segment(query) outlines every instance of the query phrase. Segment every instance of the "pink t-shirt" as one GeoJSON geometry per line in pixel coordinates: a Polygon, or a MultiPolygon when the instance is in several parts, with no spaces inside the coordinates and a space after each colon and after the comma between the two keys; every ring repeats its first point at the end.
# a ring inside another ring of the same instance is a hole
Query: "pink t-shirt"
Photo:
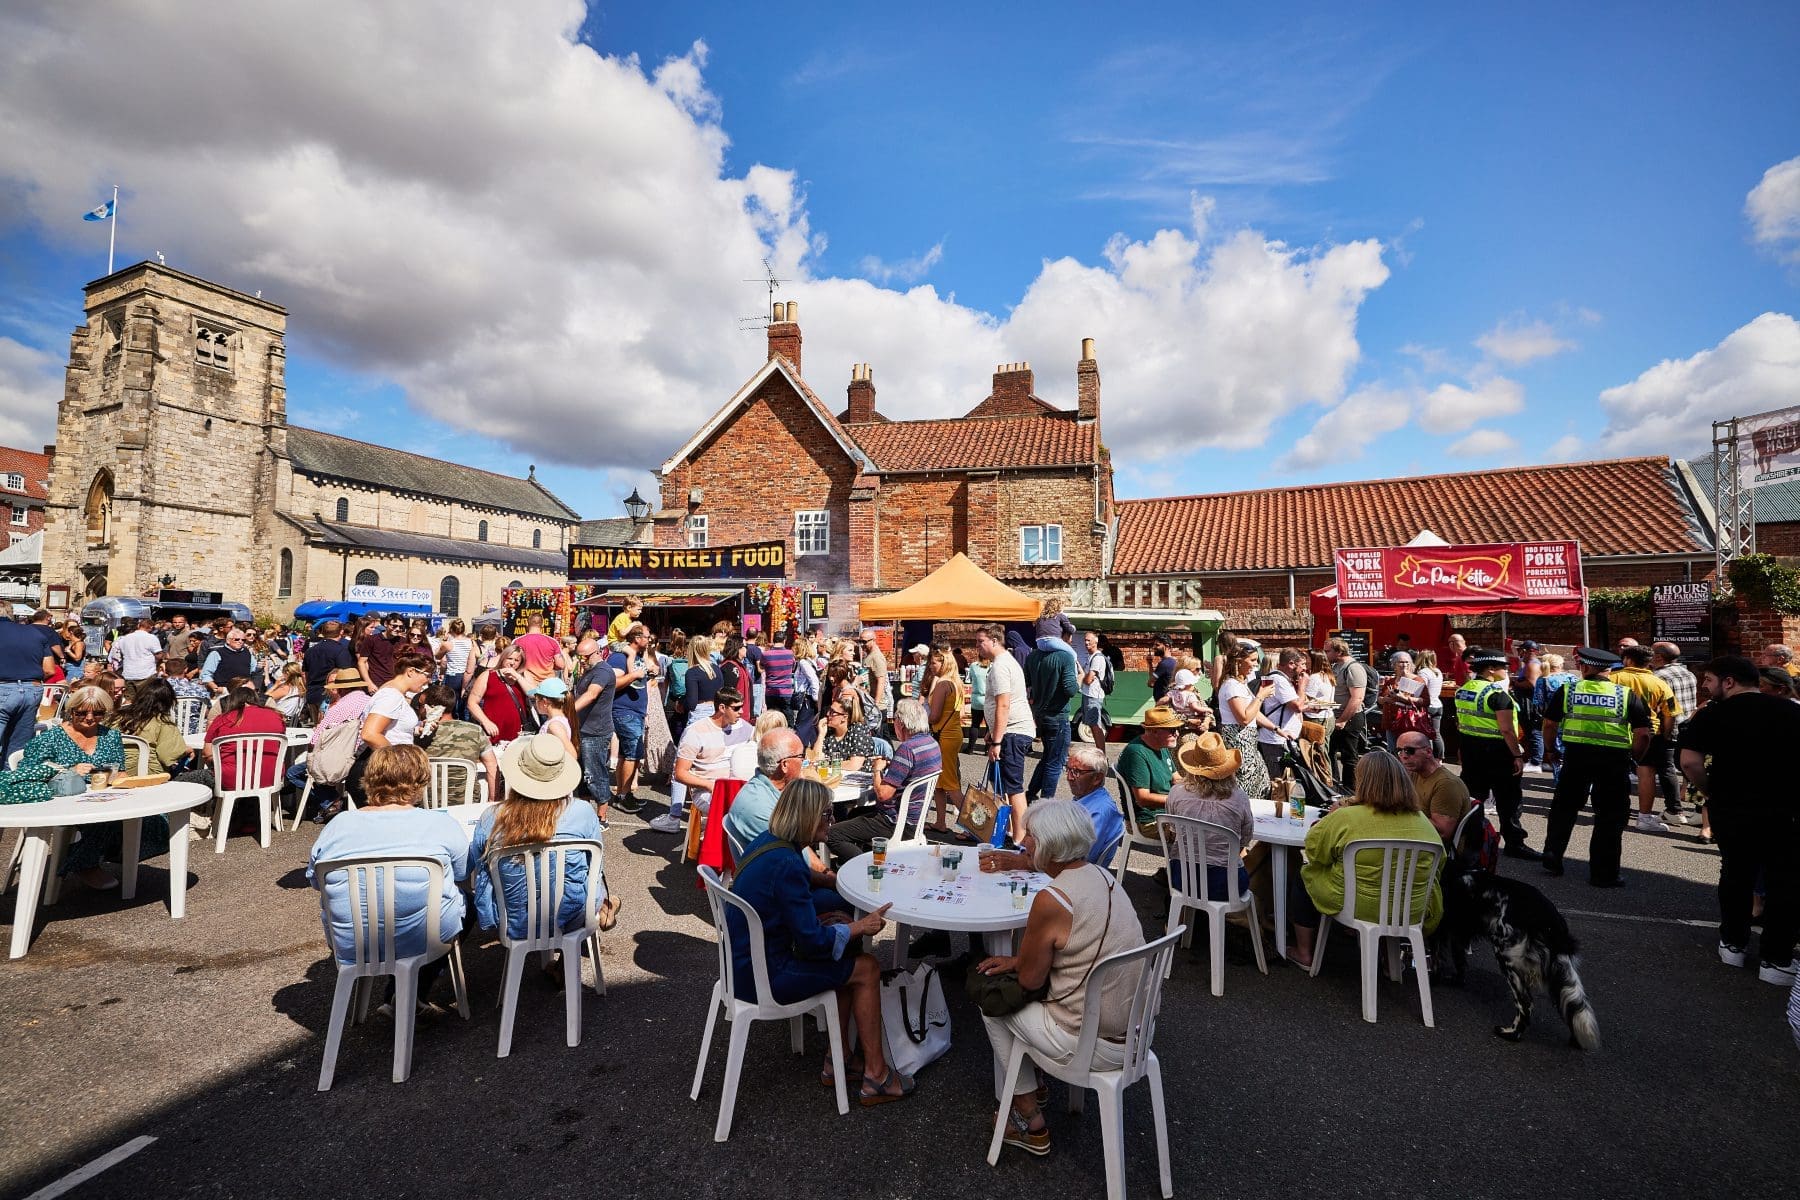
{"type": "Polygon", "coordinates": [[[526,673],[540,680],[547,678],[553,671],[556,657],[561,651],[561,645],[556,639],[542,633],[528,633],[514,640],[514,644],[523,654],[523,666],[526,673]]]}

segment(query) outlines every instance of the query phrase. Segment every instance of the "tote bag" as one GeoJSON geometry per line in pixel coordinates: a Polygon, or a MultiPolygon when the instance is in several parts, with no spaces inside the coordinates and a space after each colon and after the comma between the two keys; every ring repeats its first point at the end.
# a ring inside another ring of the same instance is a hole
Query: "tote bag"
{"type": "Polygon", "coordinates": [[[934,966],[923,964],[913,969],[884,972],[882,977],[881,1004],[883,1031],[889,1067],[909,1077],[944,1055],[951,1045],[950,1015],[940,976],[934,966]]]}

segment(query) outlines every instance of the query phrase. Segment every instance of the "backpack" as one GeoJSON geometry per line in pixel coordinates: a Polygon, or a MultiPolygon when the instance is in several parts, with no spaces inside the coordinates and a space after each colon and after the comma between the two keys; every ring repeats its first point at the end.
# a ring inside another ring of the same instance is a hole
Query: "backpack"
{"type": "Polygon", "coordinates": [[[1102,665],[1099,672],[1099,681],[1103,694],[1108,695],[1113,693],[1116,680],[1114,669],[1110,661],[1097,652],[1096,656],[1102,665]]]}
{"type": "Polygon", "coordinates": [[[309,780],[321,785],[338,786],[348,777],[363,744],[360,721],[345,720],[319,733],[316,743],[307,754],[305,766],[309,780]]]}

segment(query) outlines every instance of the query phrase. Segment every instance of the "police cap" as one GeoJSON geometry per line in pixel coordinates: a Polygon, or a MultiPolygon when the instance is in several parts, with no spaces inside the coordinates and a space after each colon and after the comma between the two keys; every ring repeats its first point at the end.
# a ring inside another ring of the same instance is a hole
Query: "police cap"
{"type": "Polygon", "coordinates": [[[1622,666],[1622,660],[1619,655],[1603,648],[1583,646],[1577,649],[1576,657],[1584,665],[1606,669],[1613,669],[1622,666]]]}

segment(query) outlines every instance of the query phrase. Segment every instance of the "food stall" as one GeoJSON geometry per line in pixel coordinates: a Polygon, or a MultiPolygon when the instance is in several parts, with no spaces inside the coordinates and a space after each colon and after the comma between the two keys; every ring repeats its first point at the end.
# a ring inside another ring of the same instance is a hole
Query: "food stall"
{"type": "MultiPolygon", "coordinates": [[[[642,600],[645,624],[658,633],[678,628],[691,633],[706,632],[723,619],[746,635],[767,631],[773,638],[807,623],[808,606],[817,599],[807,584],[787,578],[788,544],[780,539],[740,545],[684,548],[570,546],[567,588],[517,590],[533,594],[520,609],[543,612],[558,631],[605,627],[630,598],[642,600]]],[[[510,617],[516,606],[508,599],[504,605],[510,617]]]]}

